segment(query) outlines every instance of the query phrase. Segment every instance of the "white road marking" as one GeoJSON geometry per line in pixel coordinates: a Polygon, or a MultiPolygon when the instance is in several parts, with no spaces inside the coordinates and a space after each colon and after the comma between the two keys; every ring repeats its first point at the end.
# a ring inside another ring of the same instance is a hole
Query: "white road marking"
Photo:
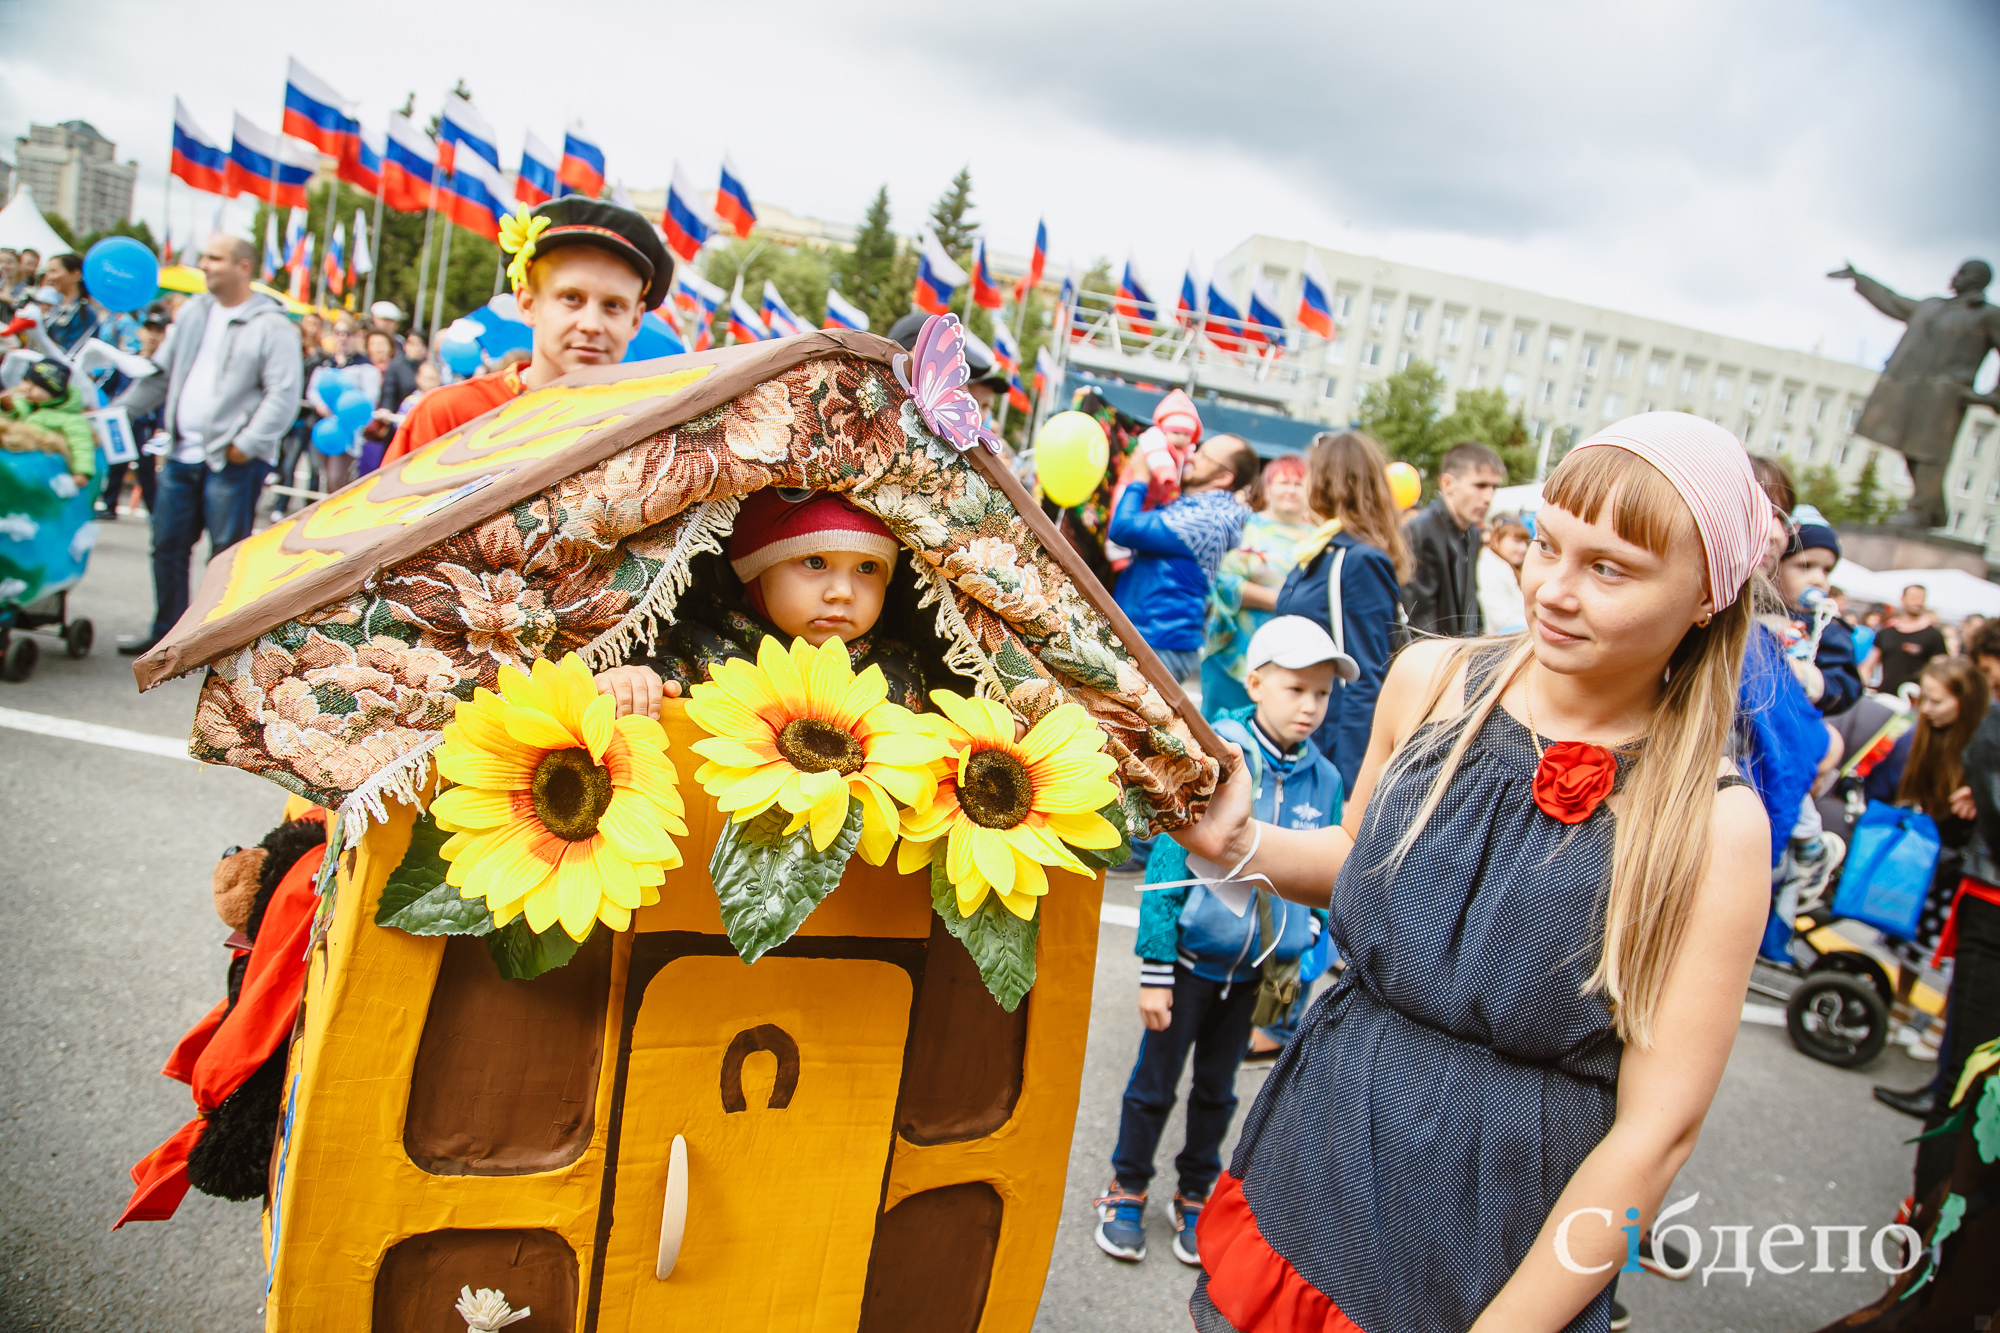
{"type": "Polygon", "coordinates": [[[1103,923],[1133,928],[1139,925],[1139,911],[1137,907],[1107,903],[1102,905],[1100,915],[1103,923]]]}
{"type": "Polygon", "coordinates": [[[1785,1009],[1773,1006],[1750,1003],[1744,1003],[1742,1010],[1741,1022],[1782,1028],[1787,1026],[1787,1014],[1785,1009]]]}
{"type": "Polygon", "coordinates": [[[185,740],[166,737],[71,719],[0,707],[0,727],[40,734],[193,762],[185,740]]]}

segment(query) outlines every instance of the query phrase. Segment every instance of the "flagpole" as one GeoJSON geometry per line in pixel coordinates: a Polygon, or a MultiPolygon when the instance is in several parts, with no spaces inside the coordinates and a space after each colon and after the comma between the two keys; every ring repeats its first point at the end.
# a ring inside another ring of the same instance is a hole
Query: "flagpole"
{"type": "Polygon", "coordinates": [[[444,290],[448,267],[453,228],[451,220],[447,218],[446,226],[443,232],[437,268],[433,285],[430,327],[433,340],[432,345],[433,356],[437,356],[436,336],[442,317],[444,301],[444,290]]]}
{"type": "MultiPolygon", "coordinates": [[[[371,268],[367,276],[365,304],[372,307],[374,299],[376,273],[379,269],[382,244],[382,170],[378,167],[377,187],[375,192],[371,238],[374,248],[371,258],[371,268]]],[[[386,145],[385,141],[384,165],[386,165],[386,145]]]]}
{"type": "Polygon", "coordinates": [[[433,184],[428,187],[429,200],[420,252],[419,278],[413,311],[411,327],[413,331],[423,330],[428,341],[428,326],[425,319],[425,297],[429,280],[429,270],[435,207],[435,182],[436,168],[433,162],[432,169],[433,184]]]}
{"type": "Polygon", "coordinates": [[[331,257],[331,244],[338,200],[339,178],[336,171],[329,181],[329,196],[322,236],[322,251],[316,302],[323,310],[326,306],[329,279],[325,259],[331,257]]]}

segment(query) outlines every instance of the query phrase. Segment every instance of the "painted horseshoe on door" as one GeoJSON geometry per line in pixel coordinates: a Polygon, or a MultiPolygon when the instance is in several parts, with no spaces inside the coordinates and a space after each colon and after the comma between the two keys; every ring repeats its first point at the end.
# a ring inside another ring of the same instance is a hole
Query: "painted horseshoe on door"
{"type": "Polygon", "coordinates": [[[722,1103],[726,1113],[744,1112],[747,1108],[742,1086],[742,1068],[745,1060],[754,1050],[772,1053],[777,1060],[777,1074],[767,1104],[770,1109],[779,1110],[787,1107],[796,1089],[800,1068],[799,1052],[795,1040],[781,1028],[769,1023],[738,1032],[727,1049],[721,1066],[720,1087],[722,1103]]]}

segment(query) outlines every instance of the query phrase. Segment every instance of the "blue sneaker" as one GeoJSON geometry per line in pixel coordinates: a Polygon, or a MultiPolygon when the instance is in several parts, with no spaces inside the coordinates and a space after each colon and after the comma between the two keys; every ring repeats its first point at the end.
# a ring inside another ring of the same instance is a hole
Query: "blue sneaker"
{"type": "Polygon", "coordinates": [[[1113,1258],[1134,1262],[1143,1260],[1146,1252],[1143,1220],[1146,1195],[1124,1189],[1114,1178],[1105,1195],[1094,1201],[1100,1220],[1095,1232],[1095,1240],[1100,1249],[1113,1258]]]}
{"type": "Polygon", "coordinates": [[[1197,1223],[1206,1200],[1192,1201],[1177,1193],[1172,1204],[1172,1219],[1175,1236],[1173,1250],[1175,1257],[1184,1264],[1198,1267],[1200,1263],[1196,1231],[1197,1223]]]}

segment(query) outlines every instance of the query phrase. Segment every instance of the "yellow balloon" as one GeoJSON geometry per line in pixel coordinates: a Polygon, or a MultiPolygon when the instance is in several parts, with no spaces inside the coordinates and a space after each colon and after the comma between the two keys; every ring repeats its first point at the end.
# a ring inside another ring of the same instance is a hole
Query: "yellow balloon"
{"type": "Polygon", "coordinates": [[[1394,461],[1387,466],[1386,471],[1395,504],[1399,510],[1405,510],[1416,504],[1420,497],[1422,486],[1420,473],[1411,465],[1402,461],[1394,461]]]}
{"type": "Polygon", "coordinates": [[[1034,451],[1038,481],[1044,494],[1062,508],[1074,507],[1088,499],[1104,479],[1109,458],[1109,441],[1100,423],[1090,415],[1076,411],[1065,411],[1050,417],[1037,434],[1034,451]]]}

